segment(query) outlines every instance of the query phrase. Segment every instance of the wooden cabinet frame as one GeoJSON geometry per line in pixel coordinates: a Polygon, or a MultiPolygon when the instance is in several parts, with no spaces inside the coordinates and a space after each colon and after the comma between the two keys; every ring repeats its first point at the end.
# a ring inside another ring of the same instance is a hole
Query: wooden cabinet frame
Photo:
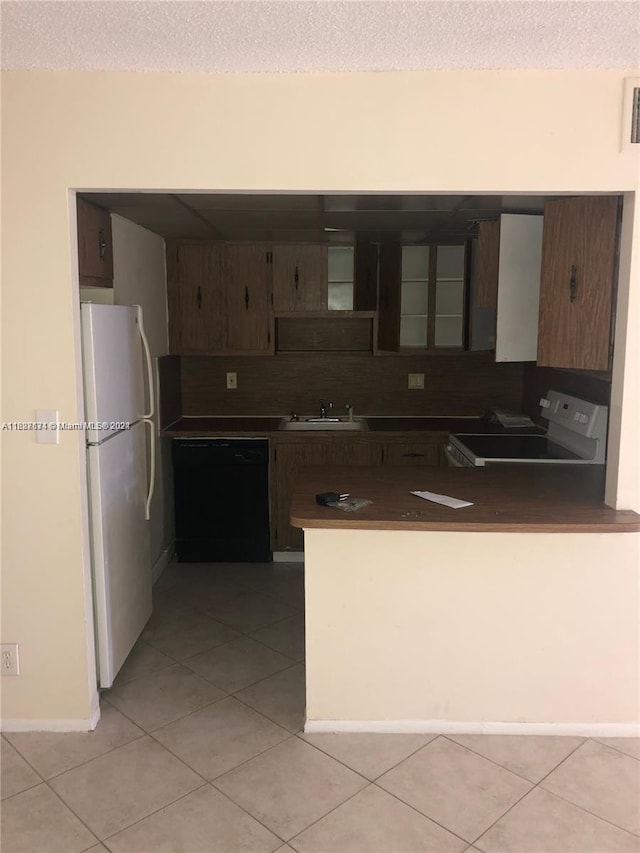
{"type": "MultiPolygon", "coordinates": [[[[448,433],[431,431],[407,434],[378,432],[354,432],[342,435],[323,433],[281,433],[271,437],[271,525],[272,551],[300,551],[303,547],[303,531],[289,524],[291,497],[300,476],[300,469],[307,465],[414,466],[418,467],[445,464],[443,450],[448,433]]],[[[340,484],[335,482],[334,487],[339,490],[340,484]]],[[[358,495],[364,498],[368,495],[358,495]]]]}
{"type": "Polygon", "coordinates": [[[166,246],[167,268],[167,287],[170,351],[172,355],[270,355],[274,353],[274,324],[273,320],[269,244],[233,243],[205,241],[168,240],[166,246]]]}
{"type": "Polygon", "coordinates": [[[400,345],[400,332],[402,308],[402,252],[403,244],[398,240],[391,240],[380,244],[379,261],[379,286],[377,350],[381,354],[398,354],[402,355],[458,353],[467,350],[469,340],[470,262],[471,241],[452,243],[436,243],[424,244],[429,246],[429,269],[427,289],[427,347],[406,347],[400,345]],[[463,338],[461,347],[435,347],[436,323],[437,248],[446,245],[465,245],[464,270],[463,309],[463,338]]]}
{"type": "Polygon", "coordinates": [[[109,211],[92,204],[77,196],[76,202],[77,214],[78,262],[80,286],[113,287],[113,252],[111,218],[109,211]]]}
{"type": "Polygon", "coordinates": [[[546,202],[544,214],[537,365],[583,370],[608,371],[611,366],[613,350],[613,306],[616,293],[617,253],[621,206],[619,196],[583,196],[546,202]]]}

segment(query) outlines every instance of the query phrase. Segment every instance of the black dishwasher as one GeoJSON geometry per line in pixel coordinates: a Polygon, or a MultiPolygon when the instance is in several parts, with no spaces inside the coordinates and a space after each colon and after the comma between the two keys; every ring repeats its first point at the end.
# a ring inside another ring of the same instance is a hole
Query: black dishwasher
{"type": "Polygon", "coordinates": [[[174,486],[177,557],[180,562],[265,562],[271,560],[269,523],[269,481],[268,477],[269,455],[267,440],[203,439],[173,439],[174,486]]]}

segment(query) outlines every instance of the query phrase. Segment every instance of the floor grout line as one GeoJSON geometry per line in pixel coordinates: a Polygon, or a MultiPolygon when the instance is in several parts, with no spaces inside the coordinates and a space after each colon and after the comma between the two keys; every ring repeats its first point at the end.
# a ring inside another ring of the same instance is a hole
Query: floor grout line
{"type": "Polygon", "coordinates": [[[473,844],[453,830],[441,823],[433,817],[429,816],[422,812],[416,807],[404,800],[396,794],[379,785],[378,781],[371,783],[374,785],[380,790],[397,800],[399,802],[406,806],[420,816],[430,821],[448,833],[459,839],[464,843],[468,845],[473,844]]]}
{"type": "MultiPolygon", "coordinates": [[[[536,785],[543,780],[535,781],[514,770],[506,766],[465,744],[461,744],[456,740],[454,735],[443,733],[440,736],[445,738],[453,744],[463,748],[476,755],[509,772],[532,785],[536,785]]],[[[578,749],[582,746],[586,739],[575,747],[563,758],[542,778],[544,779],[558,767],[578,749]]],[[[492,735],[484,735],[487,737],[492,737],[492,735]]]]}
{"type": "Polygon", "coordinates": [[[626,832],[632,835],[636,834],[581,806],[543,787],[542,784],[546,779],[576,752],[588,742],[592,738],[586,738],[579,744],[563,759],[539,781],[533,784],[533,787],[520,798],[499,818],[479,836],[471,843],[475,845],[478,840],[498,823],[502,820],[526,797],[530,795],[534,790],[539,789],[556,798],[606,823],[621,831],[626,832]]]}
{"type": "MultiPolygon", "coordinates": [[[[592,737],[588,739],[597,743],[602,746],[608,747],[611,749],[637,761],[640,762],[640,756],[636,756],[629,753],[617,746],[613,743],[609,742],[609,738],[605,744],[604,740],[597,737],[592,737]]],[[[637,740],[640,744],[640,738],[631,738],[637,740]]]]}
{"type": "Polygon", "coordinates": [[[564,796],[541,786],[542,785],[537,785],[542,791],[594,817],[599,820],[604,822],[615,828],[632,836],[640,838],[640,834],[619,825],[615,823],[611,820],[601,815],[594,812],[582,805],[578,804],[564,796]]]}
{"type": "Polygon", "coordinates": [[[90,846],[95,846],[95,843],[100,843],[101,839],[98,835],[76,812],[52,786],[46,781],[45,783],[49,789],[65,808],[69,810],[91,834],[98,841],[90,846]]]}
{"type": "MultiPolygon", "coordinates": [[[[413,756],[439,737],[439,735],[434,735],[426,742],[422,744],[410,753],[373,779],[368,779],[364,774],[347,764],[339,758],[324,750],[321,746],[310,741],[306,740],[304,731],[297,733],[297,736],[304,742],[312,746],[329,757],[337,761],[348,769],[361,775],[372,783],[377,782],[381,777],[413,756]]],[[[388,736],[383,733],[382,736],[388,736]]]]}
{"type": "MultiPolygon", "coordinates": [[[[333,807],[327,812],[314,820],[303,829],[298,832],[289,839],[283,838],[283,836],[279,835],[272,829],[269,830],[278,836],[277,837],[282,838],[283,843],[291,845],[292,840],[304,832],[316,823],[356,796],[372,784],[360,774],[358,774],[350,768],[346,768],[357,775],[365,781],[365,785],[357,791],[347,797],[345,800],[333,807]]],[[[264,751],[261,755],[263,755],[281,746],[289,740],[293,739],[297,735],[291,735],[290,737],[264,751]]],[[[221,793],[227,793],[216,787],[214,782],[217,781],[225,775],[234,771],[244,765],[239,765],[238,768],[228,771],[220,776],[215,780],[212,780],[212,783],[216,789],[221,791],[221,793]]],[[[233,799],[230,794],[226,794],[231,801],[245,810],[242,806],[233,799]]],[[[247,811],[248,814],[257,820],[257,818],[249,812],[247,811]]],[[[252,759],[248,759],[244,764],[249,763],[252,759]]]]}
{"type": "Polygon", "coordinates": [[[208,786],[209,783],[204,780],[203,784],[179,796],[174,800],[159,807],[153,810],[143,817],[138,819],[100,840],[101,843],[108,847],[108,841],[120,833],[130,829],[175,804],[208,786]]]}
{"type": "MultiPolygon", "coordinates": [[[[334,756],[326,752],[320,747],[304,739],[298,732],[297,737],[308,745],[312,746],[325,755],[366,780],[367,784],[363,788],[356,792],[343,802],[346,802],[364,791],[369,787],[373,786],[384,793],[390,796],[410,809],[424,819],[427,819],[455,837],[460,839],[463,843],[470,844],[467,840],[448,828],[441,824],[433,818],[423,813],[413,805],[401,799],[399,796],[377,784],[382,777],[437,739],[440,735],[435,735],[431,740],[419,747],[373,780],[369,779],[361,773],[334,756]]],[[[330,811],[334,811],[345,803],[341,803],[330,811]]],[[[294,837],[294,838],[306,831],[309,827],[307,827],[294,837]]],[[[315,823],[332,812],[329,812],[314,822],[315,823]]]]}

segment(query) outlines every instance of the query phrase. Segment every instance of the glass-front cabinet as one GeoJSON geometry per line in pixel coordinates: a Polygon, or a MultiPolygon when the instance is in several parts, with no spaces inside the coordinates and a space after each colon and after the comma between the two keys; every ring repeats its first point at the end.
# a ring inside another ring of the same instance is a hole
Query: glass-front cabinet
{"type": "Polygon", "coordinates": [[[401,246],[399,348],[423,348],[427,349],[460,348],[464,347],[465,303],[465,245],[432,245],[405,245],[401,246]]]}
{"type": "Polygon", "coordinates": [[[464,299],[465,277],[465,245],[441,245],[436,247],[437,253],[435,292],[435,319],[434,344],[435,348],[448,347],[462,348],[464,340],[464,299]]]}
{"type": "Polygon", "coordinates": [[[354,306],[354,246],[335,246],[329,245],[328,250],[328,286],[327,301],[329,310],[353,310],[354,306]]]}
{"type": "Polygon", "coordinates": [[[429,268],[430,246],[403,246],[401,257],[401,300],[400,347],[427,347],[428,337],[428,310],[429,268]]]}

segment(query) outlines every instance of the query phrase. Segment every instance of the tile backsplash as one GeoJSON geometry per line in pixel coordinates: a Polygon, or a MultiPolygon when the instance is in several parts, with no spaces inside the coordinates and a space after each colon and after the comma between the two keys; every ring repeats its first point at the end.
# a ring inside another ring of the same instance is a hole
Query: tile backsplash
{"type": "MultiPolygon", "coordinates": [[[[302,414],[312,414],[318,411],[321,402],[333,402],[335,413],[343,413],[348,402],[356,415],[480,415],[493,405],[521,410],[523,398],[523,364],[495,364],[491,352],[407,356],[373,356],[352,353],[280,354],[273,357],[193,356],[180,358],[181,409],[183,415],[237,414],[242,415],[285,415],[292,411],[302,414]],[[409,374],[424,374],[424,389],[411,390],[407,388],[409,374]],[[237,373],[237,390],[226,390],[226,372],[237,373]]],[[[166,372],[172,376],[173,401],[176,393],[175,369],[166,372]]]]}

